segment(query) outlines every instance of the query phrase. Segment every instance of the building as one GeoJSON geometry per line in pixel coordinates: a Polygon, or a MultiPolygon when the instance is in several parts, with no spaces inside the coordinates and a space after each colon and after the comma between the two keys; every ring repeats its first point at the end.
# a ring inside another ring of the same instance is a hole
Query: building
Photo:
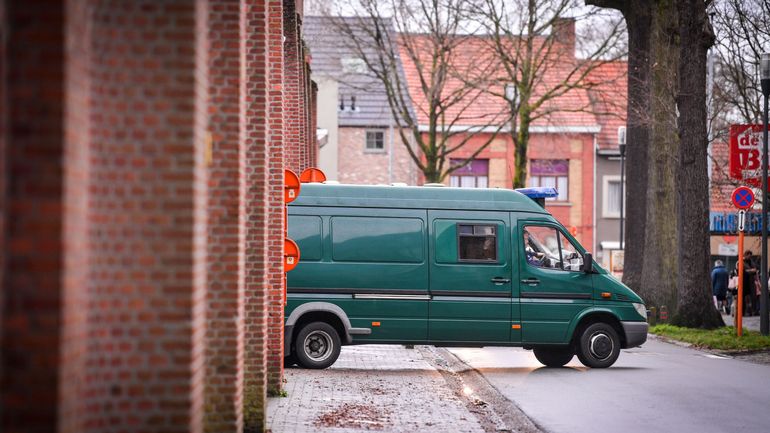
{"type": "Polygon", "coordinates": [[[266,394],[281,390],[283,370],[283,308],[284,168],[300,171],[316,163],[313,89],[302,40],[301,2],[286,0],[239,1],[235,0],[38,1],[0,0],[0,423],[4,432],[235,432],[264,430],[266,394]]]}
{"type": "MultiPolygon", "coordinates": [[[[553,186],[560,190],[559,197],[546,201],[546,207],[559,221],[572,230],[583,245],[592,245],[594,240],[594,222],[595,136],[602,130],[599,121],[590,108],[591,102],[585,89],[577,88],[548,102],[551,114],[539,118],[530,126],[530,140],[528,148],[528,184],[532,186],[553,186]]],[[[503,128],[487,147],[474,157],[474,161],[445,180],[450,186],[511,188],[514,159],[514,145],[507,128],[503,128]]],[[[452,140],[458,141],[468,138],[468,142],[450,156],[457,163],[471,157],[490,139],[494,130],[489,123],[480,124],[469,119],[503,119],[509,103],[504,98],[487,95],[479,98],[478,102],[447,114],[448,118],[461,115],[470,120],[455,123],[452,127],[465,133],[455,135],[452,140]]],[[[574,20],[566,20],[557,29],[564,34],[558,37],[554,53],[571,53],[572,57],[565,57],[544,72],[543,84],[563,80],[576,63],[574,20]]],[[[420,88],[420,71],[402,49],[402,60],[412,100],[421,125],[428,128],[427,102],[420,88]]],[[[488,46],[480,37],[466,36],[453,61],[460,65],[476,65],[480,55],[489,50],[488,46]]],[[[401,38],[424,38],[423,35],[405,35],[401,38]]],[[[449,79],[450,93],[458,84],[449,79]]],[[[544,92],[544,86],[538,86],[535,92],[544,92]]]]}
{"type": "MultiPolygon", "coordinates": [[[[610,269],[612,253],[620,249],[620,233],[621,175],[618,129],[626,127],[627,85],[627,61],[614,61],[600,64],[591,73],[589,79],[592,85],[588,90],[594,112],[601,128],[596,135],[596,163],[594,220],[596,229],[593,245],[596,260],[606,269],[610,269]]],[[[616,270],[622,269],[622,263],[612,263],[616,270]]],[[[620,258],[616,254],[615,262],[620,258]]]]}
{"type": "MultiPolygon", "coordinates": [[[[317,102],[318,126],[326,137],[326,141],[320,149],[319,166],[327,175],[327,179],[352,184],[380,184],[403,183],[414,185],[417,181],[417,170],[405,146],[391,112],[383,85],[369,71],[365,62],[350,45],[344,34],[336,27],[335,20],[356,20],[356,23],[345,23],[354,31],[361,33],[358,26],[363,18],[323,17],[307,16],[303,24],[310,53],[313,80],[318,83],[319,89],[317,102]]],[[[369,52],[374,49],[365,47],[369,52]]]]}

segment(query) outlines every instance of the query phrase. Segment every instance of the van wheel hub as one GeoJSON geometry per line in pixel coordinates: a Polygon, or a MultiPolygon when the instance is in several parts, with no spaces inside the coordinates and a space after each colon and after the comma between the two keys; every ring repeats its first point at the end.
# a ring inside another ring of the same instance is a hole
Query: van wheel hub
{"type": "Polygon", "coordinates": [[[332,352],[332,345],[333,345],[331,336],[325,332],[320,330],[316,330],[309,334],[308,334],[303,343],[304,343],[305,353],[311,358],[316,361],[322,361],[329,357],[332,352]]]}
{"type": "Polygon", "coordinates": [[[590,345],[589,347],[591,354],[599,360],[604,360],[608,358],[612,353],[614,348],[612,339],[607,335],[603,333],[598,333],[593,335],[590,339],[590,345]]]}

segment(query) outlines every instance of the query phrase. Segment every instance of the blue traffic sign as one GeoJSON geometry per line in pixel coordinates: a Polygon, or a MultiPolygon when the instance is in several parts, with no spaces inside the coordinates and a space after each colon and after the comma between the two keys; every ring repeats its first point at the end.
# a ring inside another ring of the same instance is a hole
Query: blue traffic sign
{"type": "Polygon", "coordinates": [[[750,208],[753,204],[755,200],[755,196],[753,191],[751,188],[744,186],[740,186],[733,191],[732,196],[732,202],[737,208],[742,209],[746,209],[750,208]]]}

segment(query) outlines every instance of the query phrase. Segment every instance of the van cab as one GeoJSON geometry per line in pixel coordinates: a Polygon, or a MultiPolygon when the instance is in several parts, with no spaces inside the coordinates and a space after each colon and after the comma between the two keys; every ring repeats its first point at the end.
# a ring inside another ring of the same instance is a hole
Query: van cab
{"type": "Polygon", "coordinates": [[[621,348],[637,347],[647,340],[646,308],[641,298],[595,263],[589,254],[554,217],[536,202],[549,192],[538,189],[521,192],[503,189],[491,189],[303,184],[301,195],[288,207],[288,234],[299,246],[301,258],[296,268],[288,274],[285,337],[286,361],[308,368],[326,368],[335,362],[343,344],[428,344],[440,346],[519,346],[533,350],[537,359],[546,366],[563,366],[576,354],[584,365],[597,368],[609,367],[616,361],[621,348]]]}

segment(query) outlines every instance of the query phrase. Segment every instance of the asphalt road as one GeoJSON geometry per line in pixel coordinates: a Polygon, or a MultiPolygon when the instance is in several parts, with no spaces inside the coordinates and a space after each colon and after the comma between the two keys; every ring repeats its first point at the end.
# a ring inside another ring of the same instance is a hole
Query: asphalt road
{"type": "Polygon", "coordinates": [[[516,348],[459,348],[450,350],[467,364],[480,371],[495,388],[516,404],[539,426],[550,433],[687,432],[770,432],[770,367],[714,355],[655,340],[649,340],[640,348],[623,350],[617,362],[608,369],[589,369],[582,366],[575,356],[565,368],[553,369],[542,367],[531,352],[516,348]]]}

